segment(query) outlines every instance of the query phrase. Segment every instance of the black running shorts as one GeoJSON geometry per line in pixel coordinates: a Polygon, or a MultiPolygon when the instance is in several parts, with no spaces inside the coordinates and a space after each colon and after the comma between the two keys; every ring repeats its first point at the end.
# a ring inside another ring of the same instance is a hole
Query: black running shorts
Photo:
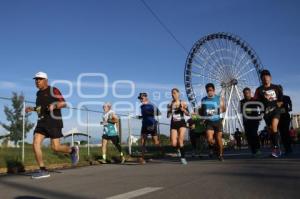
{"type": "Polygon", "coordinates": [[[157,129],[157,125],[155,124],[153,125],[148,126],[146,125],[142,125],[141,131],[141,135],[148,135],[150,134],[153,138],[153,136],[157,136],[158,134],[157,129]]]}
{"type": "Polygon", "coordinates": [[[275,109],[271,111],[264,115],[264,119],[267,126],[270,126],[272,124],[272,120],[275,118],[280,119],[281,113],[282,113],[282,109],[278,108],[273,108],[275,109]]]}
{"type": "Polygon", "coordinates": [[[186,121],[185,120],[182,120],[178,121],[172,121],[171,124],[171,130],[178,130],[183,127],[186,128],[187,126],[186,121]]]}
{"type": "Polygon", "coordinates": [[[41,134],[43,135],[47,138],[55,139],[63,137],[62,130],[62,128],[52,128],[40,126],[37,126],[34,131],[34,134],[39,133],[37,134],[41,134]]]}
{"type": "Polygon", "coordinates": [[[221,132],[223,131],[222,122],[222,120],[216,121],[207,121],[209,120],[205,121],[205,127],[206,131],[208,130],[212,130],[216,133],[221,132]]]}

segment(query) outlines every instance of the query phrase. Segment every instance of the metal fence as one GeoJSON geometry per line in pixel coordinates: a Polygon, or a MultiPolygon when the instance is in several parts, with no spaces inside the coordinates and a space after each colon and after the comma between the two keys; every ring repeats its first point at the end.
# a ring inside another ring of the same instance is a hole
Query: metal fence
{"type": "MultiPolygon", "coordinates": [[[[62,110],[63,120],[64,124],[63,133],[65,137],[61,139],[63,143],[64,142],[68,142],[72,145],[79,141],[76,141],[79,137],[83,137],[80,141],[85,141],[86,145],[80,145],[87,148],[87,156],[90,156],[90,149],[95,146],[99,146],[103,130],[100,124],[104,112],[101,111],[88,109],[85,105],[81,107],[83,108],[67,107],[62,110]]],[[[133,113],[128,113],[124,114],[116,113],[120,120],[120,126],[119,130],[121,141],[124,146],[128,147],[128,152],[131,156],[132,152],[132,145],[134,145],[140,137],[141,125],[141,119],[137,118],[133,113]]],[[[25,107],[30,106],[35,106],[35,103],[31,101],[23,100],[22,120],[22,139],[17,146],[13,147],[19,147],[21,151],[21,159],[23,163],[26,157],[25,150],[25,144],[32,142],[34,127],[28,132],[28,137],[26,137],[25,126],[25,107]]],[[[4,106],[11,108],[12,99],[5,97],[0,97],[0,123],[7,123],[6,116],[4,113],[4,106]]],[[[167,134],[169,131],[169,124],[160,122],[158,124],[159,133],[167,134]]],[[[35,113],[32,113],[28,118],[29,122],[36,124],[37,120],[37,117],[35,113]]],[[[0,135],[2,138],[9,134],[0,124],[0,135]]],[[[49,144],[47,141],[45,145],[49,144]]]]}

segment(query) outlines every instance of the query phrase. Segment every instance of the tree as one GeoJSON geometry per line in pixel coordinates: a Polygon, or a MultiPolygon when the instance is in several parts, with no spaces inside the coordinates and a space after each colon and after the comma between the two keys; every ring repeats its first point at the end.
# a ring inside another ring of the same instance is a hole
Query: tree
{"type": "MultiPolygon", "coordinates": [[[[22,118],[23,112],[23,108],[24,96],[22,93],[19,95],[13,91],[13,95],[11,99],[12,105],[12,109],[7,106],[4,107],[4,112],[6,116],[8,123],[9,124],[2,123],[1,121],[0,123],[4,129],[5,129],[10,133],[5,137],[9,137],[10,140],[14,142],[15,146],[18,142],[18,141],[22,140],[23,128],[23,116],[22,118]]],[[[31,122],[27,119],[30,115],[31,114],[27,113],[25,115],[25,139],[27,134],[34,126],[34,123],[29,123],[31,122]]]]}

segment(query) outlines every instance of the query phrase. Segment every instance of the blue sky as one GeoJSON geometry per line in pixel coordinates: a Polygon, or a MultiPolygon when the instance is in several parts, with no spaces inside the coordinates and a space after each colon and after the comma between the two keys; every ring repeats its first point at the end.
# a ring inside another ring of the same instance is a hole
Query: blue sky
{"type": "MultiPolygon", "coordinates": [[[[163,94],[175,86],[183,89],[183,74],[184,66],[187,55],[162,27],[139,0],[87,0],[55,0],[51,1],[29,0],[13,0],[9,1],[0,1],[0,65],[1,69],[0,78],[0,96],[10,97],[12,91],[23,91],[27,99],[34,100],[35,94],[34,83],[31,78],[38,70],[47,72],[51,80],[67,80],[74,83],[80,73],[105,73],[110,84],[118,80],[129,80],[134,82],[136,86],[134,97],[127,99],[131,102],[135,102],[137,93],[142,90],[150,92],[155,90],[163,94]]],[[[231,32],[240,36],[253,47],[261,59],[264,66],[271,70],[275,83],[281,83],[294,101],[296,112],[300,112],[300,103],[295,100],[300,97],[299,93],[300,75],[299,71],[300,61],[299,56],[300,36],[300,2],[295,0],[282,1],[278,0],[261,1],[257,0],[230,0],[226,1],[216,0],[203,1],[193,0],[182,1],[178,0],[148,0],[146,1],[182,44],[188,49],[199,39],[207,34],[217,32],[231,32]]],[[[83,101],[77,94],[74,86],[74,95],[67,100],[76,105],[83,101]]],[[[101,93],[103,88],[87,87],[85,91],[92,94],[101,93]]],[[[116,102],[119,100],[112,97],[112,89],[109,88],[107,97],[102,100],[116,102]]],[[[67,92],[66,86],[61,86],[62,92],[67,92]]],[[[120,89],[119,93],[127,93],[126,89],[120,89]]],[[[92,82],[97,80],[90,78],[92,82]]]]}

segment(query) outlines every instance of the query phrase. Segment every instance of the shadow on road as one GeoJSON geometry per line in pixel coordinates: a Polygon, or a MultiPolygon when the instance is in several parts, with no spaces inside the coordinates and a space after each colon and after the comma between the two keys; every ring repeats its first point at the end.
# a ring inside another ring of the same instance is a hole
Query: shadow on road
{"type": "MultiPolygon", "coordinates": [[[[47,190],[49,189],[37,188],[37,187],[24,184],[20,184],[15,182],[10,182],[1,180],[0,183],[1,184],[5,186],[11,187],[15,189],[19,189],[25,191],[35,192],[38,195],[44,196],[47,198],[63,198],[82,199],[86,199],[89,197],[83,197],[66,193],[55,191],[47,190]]],[[[15,198],[21,199],[19,198],[22,198],[30,197],[32,196],[19,196],[15,198]]],[[[40,197],[32,197],[34,198],[38,199],[40,197]]]]}
{"type": "Polygon", "coordinates": [[[19,197],[15,197],[15,199],[47,199],[45,198],[38,197],[32,196],[17,196],[19,197]]]}

